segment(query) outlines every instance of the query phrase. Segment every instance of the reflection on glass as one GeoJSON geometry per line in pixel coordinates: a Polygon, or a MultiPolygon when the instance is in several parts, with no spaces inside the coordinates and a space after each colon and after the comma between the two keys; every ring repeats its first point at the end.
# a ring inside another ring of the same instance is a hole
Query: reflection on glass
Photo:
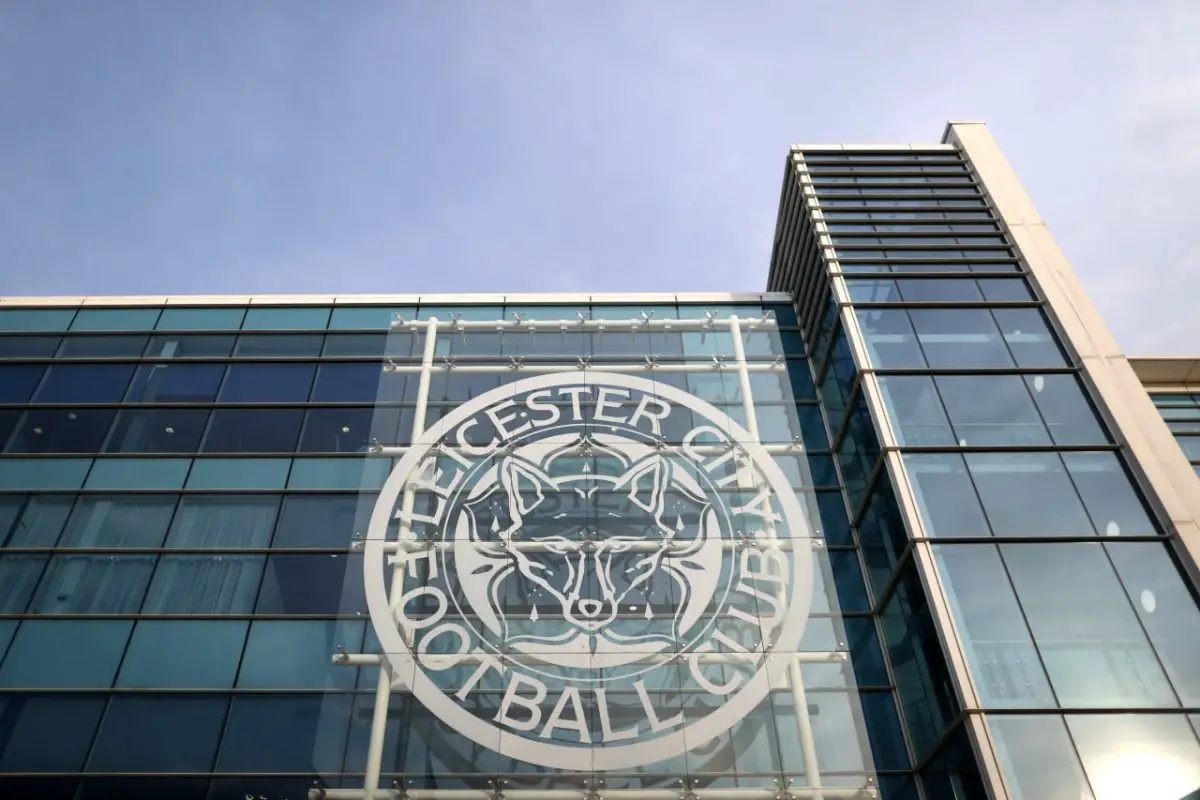
{"type": "Polygon", "coordinates": [[[988,722],[1013,800],[1049,800],[1053,798],[1068,798],[1072,800],[1089,800],[1093,797],[1062,718],[1056,715],[1008,716],[990,715],[988,722]]]}
{"type": "Polygon", "coordinates": [[[1050,438],[1020,375],[966,375],[960,376],[937,376],[936,383],[959,444],[977,446],[1036,445],[1050,444],[1050,438]]]}
{"type": "Polygon", "coordinates": [[[1052,453],[966,453],[965,459],[995,536],[1085,536],[1094,534],[1094,529],[1076,493],[1058,454],[1052,453]]]}
{"type": "Polygon", "coordinates": [[[1110,715],[1068,715],[1066,721],[1097,800],[1126,800],[1133,798],[1182,798],[1200,786],[1200,745],[1186,718],[1181,715],[1114,714],[1110,715]]]}
{"type": "Polygon", "coordinates": [[[988,536],[990,531],[962,456],[958,454],[946,454],[908,453],[904,458],[927,535],[941,537],[971,537],[988,536]]]}
{"type": "Polygon", "coordinates": [[[927,376],[913,376],[881,375],[878,379],[881,391],[898,443],[903,446],[941,446],[954,444],[955,440],[931,377],[927,376]]]}

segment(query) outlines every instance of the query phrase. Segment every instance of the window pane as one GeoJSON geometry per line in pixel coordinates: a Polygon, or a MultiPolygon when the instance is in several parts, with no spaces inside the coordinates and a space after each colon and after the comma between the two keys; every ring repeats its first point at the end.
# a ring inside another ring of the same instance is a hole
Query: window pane
{"type": "Polygon", "coordinates": [[[123,495],[101,496],[90,495],[80,497],[58,547],[100,548],[105,547],[140,548],[155,548],[161,546],[175,508],[176,498],[172,495],[123,495]]]}
{"type": "Polygon", "coordinates": [[[112,409],[36,409],[26,412],[6,448],[6,452],[15,453],[94,453],[100,450],[116,412],[112,409]]]}
{"type": "Polygon", "coordinates": [[[1073,452],[1062,454],[1067,469],[1080,495],[1097,531],[1107,536],[1156,535],[1159,531],[1149,516],[1117,454],[1112,452],[1073,452]]]}
{"type": "MultiPolygon", "coordinates": [[[[326,336],[322,355],[327,356],[352,357],[373,357],[382,359],[385,353],[388,337],[386,333],[365,333],[363,334],[331,334],[326,336]]],[[[391,355],[398,355],[392,351],[391,355]]]]}
{"type": "Polygon", "coordinates": [[[878,368],[886,369],[923,368],[927,366],[907,313],[904,309],[870,309],[857,312],[873,365],[878,368]]]}
{"type": "Polygon", "coordinates": [[[975,281],[971,279],[937,278],[933,279],[906,278],[896,281],[904,300],[910,302],[942,302],[965,301],[982,301],[983,298],[975,281]]]}
{"type": "Polygon", "coordinates": [[[976,685],[982,706],[989,708],[1055,707],[1055,702],[1049,683],[996,547],[988,544],[940,545],[934,549],[942,581],[976,685]]]}
{"type": "Polygon", "coordinates": [[[234,698],[216,768],[218,772],[287,773],[322,774],[340,772],[350,719],[350,700],[349,696],[291,695],[269,696],[240,695],[234,698]]]}
{"type": "Polygon", "coordinates": [[[1077,378],[1072,375],[1055,374],[1051,375],[1026,376],[1025,380],[1056,444],[1069,445],[1107,444],[1109,439],[1102,429],[1096,414],[1086,399],[1077,378]]]}
{"type": "Polygon", "coordinates": [[[1024,279],[996,278],[980,278],[978,282],[986,300],[992,302],[1013,302],[1030,301],[1034,299],[1032,292],[1024,279]]]}
{"type": "Polygon", "coordinates": [[[1183,800],[1200,785],[1200,746],[1183,715],[1114,714],[1110,715],[1067,715],[1067,724],[1097,800],[1125,800],[1133,798],[1179,798],[1183,800]]]}
{"type": "Polygon", "coordinates": [[[1070,481],[1058,455],[1053,453],[967,453],[965,459],[995,536],[1086,536],[1094,534],[1094,530],[1070,481]],[[1013,502],[1013,498],[1021,498],[1021,502],[1013,502]]]}
{"type": "Polygon", "coordinates": [[[331,308],[309,306],[305,307],[251,307],[248,311],[242,326],[243,330],[288,330],[325,329],[331,312],[331,308]]]}
{"type": "Polygon", "coordinates": [[[1010,787],[1012,800],[1047,800],[1051,798],[1064,798],[1089,800],[1092,796],[1062,718],[1056,715],[1010,716],[990,715],[988,720],[1001,764],[1010,787]]]}
{"type": "MultiPolygon", "coordinates": [[[[106,696],[63,694],[22,694],[0,697],[0,772],[71,773],[81,771],[107,700],[106,696]]],[[[10,795],[15,798],[43,799],[45,795],[37,789],[26,795],[10,795]]]]}
{"type": "Polygon", "coordinates": [[[280,500],[276,495],[254,496],[188,495],[183,498],[166,542],[166,547],[179,548],[265,548],[269,545],[280,500]]]}
{"type": "Polygon", "coordinates": [[[49,555],[39,555],[9,553],[0,555],[0,613],[25,613],[34,590],[40,580],[49,559],[49,555]]]}
{"type": "Polygon", "coordinates": [[[157,325],[157,329],[186,331],[191,330],[234,330],[239,329],[246,309],[235,307],[199,308],[168,308],[164,309],[157,325]]]}
{"type": "Polygon", "coordinates": [[[1061,706],[1066,707],[1178,706],[1173,693],[1100,543],[1038,543],[1001,545],[1001,552],[1061,706]]]}
{"type": "Polygon", "coordinates": [[[116,682],[121,688],[164,688],[221,689],[233,686],[245,641],[249,622],[241,620],[140,620],[136,626],[116,682]]]}
{"type": "Polygon", "coordinates": [[[398,313],[405,320],[415,319],[416,314],[416,307],[395,307],[383,306],[355,307],[339,306],[334,308],[329,324],[330,329],[354,330],[359,329],[372,329],[387,330],[398,313]]]}
{"type": "Polygon", "coordinates": [[[332,655],[338,647],[349,653],[361,652],[364,624],[359,621],[306,620],[257,620],[252,624],[242,666],[238,676],[237,687],[247,689],[353,689],[356,681],[356,669],[332,663],[332,655]]]}
{"type": "Polygon", "coordinates": [[[382,367],[376,363],[327,363],[320,366],[312,396],[312,402],[374,402],[379,394],[382,367]]]}
{"type": "Polygon", "coordinates": [[[51,614],[125,614],[136,613],[140,607],[155,564],[156,556],[59,554],[52,557],[30,604],[30,613],[51,614]]]}
{"type": "Polygon", "coordinates": [[[229,453],[250,452],[273,453],[291,453],[295,451],[304,414],[303,409],[217,409],[213,413],[202,451],[209,453],[229,453]]]}
{"type": "Polygon", "coordinates": [[[937,376],[936,383],[959,444],[976,446],[1035,445],[1051,444],[1050,438],[1022,378],[1017,375],[972,375],[968,376],[937,376]]]}
{"type": "Polygon", "coordinates": [[[126,398],[128,402],[161,403],[206,403],[214,400],[225,372],[224,364],[143,364],[138,369],[126,398]]]}
{"type": "Polygon", "coordinates": [[[927,535],[939,537],[985,537],[991,534],[962,456],[957,454],[906,454],[904,458],[927,535]]]}
{"type": "Polygon", "coordinates": [[[82,486],[85,477],[92,464],[91,459],[66,458],[23,458],[0,460],[0,485],[9,491],[38,490],[55,490],[76,489],[82,486]]]}
{"type": "Polygon", "coordinates": [[[296,334],[288,335],[245,335],[239,336],[234,352],[235,357],[315,357],[320,353],[324,336],[320,335],[296,334]]]}
{"type": "Polygon", "coordinates": [[[69,328],[73,331],[107,331],[130,330],[148,330],[153,328],[162,309],[156,308],[113,308],[109,309],[81,308],[69,328]]]}
{"type": "Polygon", "coordinates": [[[135,367],[129,364],[56,364],[48,369],[45,379],[39,389],[35,398],[37,403],[110,403],[120,401],[124,395],[135,367]]]}
{"type": "Polygon", "coordinates": [[[146,346],[148,337],[136,335],[94,335],[90,336],[68,336],[63,339],[62,348],[58,353],[58,357],[85,358],[136,358],[141,356],[146,346]]]}
{"type": "Polygon", "coordinates": [[[96,739],[88,764],[89,772],[207,772],[212,768],[229,700],[223,696],[154,695],[117,695],[112,698],[96,739]]]}
{"type": "Polygon", "coordinates": [[[220,395],[221,402],[305,402],[308,398],[315,370],[312,364],[292,364],[243,363],[231,365],[220,395]]]}
{"type": "Polygon", "coordinates": [[[890,279],[848,279],[846,282],[852,304],[853,303],[899,302],[901,298],[895,281],[890,279]]]}
{"type": "Polygon", "coordinates": [[[931,368],[987,368],[1012,366],[1013,361],[989,312],[985,308],[973,309],[910,309],[909,314],[919,342],[931,368]]]}
{"type": "Polygon", "coordinates": [[[0,310],[0,330],[9,331],[63,331],[67,329],[76,313],[76,308],[38,309],[16,309],[8,308],[0,310]]]}
{"type": "Polygon", "coordinates": [[[146,357],[161,358],[224,358],[231,354],[236,337],[229,335],[201,334],[197,335],[158,335],[153,337],[146,352],[146,357]]]}
{"type": "Polygon", "coordinates": [[[208,555],[166,555],[161,557],[143,609],[145,614],[244,614],[252,611],[264,562],[263,556],[208,555]]]}
{"type": "Polygon", "coordinates": [[[259,614],[349,614],[365,612],[365,596],[361,578],[362,564],[361,556],[338,554],[309,555],[305,554],[270,556],[256,610],[259,614]]]}
{"type": "Polygon", "coordinates": [[[386,478],[391,465],[390,459],[383,458],[337,457],[331,458],[315,458],[295,459],[288,483],[288,489],[321,489],[334,490],[379,489],[386,478]]]}
{"type": "Polygon", "coordinates": [[[22,688],[107,688],[111,686],[133,624],[126,620],[24,620],[0,669],[0,686],[22,688]]]}
{"type": "Polygon", "coordinates": [[[310,410],[307,414],[299,452],[349,453],[363,453],[370,446],[375,408],[331,408],[310,410]]]}
{"type": "Polygon", "coordinates": [[[272,547],[281,548],[326,548],[347,549],[353,537],[360,499],[358,494],[336,495],[308,495],[295,494],[285,497],[272,547]]]}
{"type": "Polygon", "coordinates": [[[23,403],[28,401],[41,378],[45,368],[41,365],[27,364],[6,364],[0,366],[0,402],[9,403],[23,403]]]}
{"type": "Polygon", "coordinates": [[[290,463],[289,459],[246,458],[233,459],[210,458],[196,460],[186,483],[188,489],[259,490],[283,489],[286,484],[290,463]]]}
{"type": "MultiPolygon", "coordinates": [[[[501,306],[465,305],[459,306],[421,305],[417,315],[417,319],[424,320],[434,317],[442,321],[448,321],[459,318],[465,321],[492,321],[506,319],[501,306]]],[[[600,314],[595,315],[598,319],[600,314]]]]}
{"type": "Polygon", "coordinates": [[[993,313],[1018,366],[1024,368],[1051,367],[1066,366],[1067,362],[1055,341],[1040,310],[1029,308],[1025,309],[994,309],[993,313]]]}
{"type": "Polygon", "coordinates": [[[159,459],[122,458],[118,459],[98,459],[88,478],[86,486],[90,489],[112,490],[121,489],[178,489],[182,487],[191,465],[190,459],[159,459]]]}
{"type": "Polygon", "coordinates": [[[1200,611],[1179,570],[1162,544],[1151,542],[1136,543],[1112,543],[1105,545],[1134,608],[1183,703],[1190,706],[1200,705],[1200,611]]]}
{"type": "Polygon", "coordinates": [[[47,358],[54,355],[62,339],[56,336],[0,336],[0,358],[47,358]]]}
{"type": "Polygon", "coordinates": [[[886,375],[879,377],[879,383],[898,443],[904,446],[938,446],[955,444],[955,440],[931,376],[906,376],[886,375]]]}
{"type": "Polygon", "coordinates": [[[125,409],[119,412],[113,431],[105,448],[105,452],[114,453],[193,453],[197,450],[209,416],[208,409],[166,408],[125,409]]]}
{"type": "Polygon", "coordinates": [[[6,505],[10,504],[13,526],[4,528],[7,538],[0,541],[3,547],[54,547],[76,500],[73,496],[32,495],[27,497],[20,496],[4,498],[6,505]]]}

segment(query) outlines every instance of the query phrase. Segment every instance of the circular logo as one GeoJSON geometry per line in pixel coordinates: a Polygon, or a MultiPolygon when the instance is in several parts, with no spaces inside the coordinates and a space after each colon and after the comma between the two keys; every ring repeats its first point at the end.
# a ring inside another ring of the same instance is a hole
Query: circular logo
{"type": "Polygon", "coordinates": [[[419,437],[388,477],[372,515],[365,550],[366,590],[371,619],[396,683],[408,690],[449,728],[508,758],[566,771],[616,770],[658,762],[707,745],[749,714],[787,677],[787,655],[796,652],[808,616],[812,592],[811,528],[788,480],[760,443],[722,411],[678,388],[623,374],[589,371],[541,375],[506,385],[461,404],[419,437]]]}

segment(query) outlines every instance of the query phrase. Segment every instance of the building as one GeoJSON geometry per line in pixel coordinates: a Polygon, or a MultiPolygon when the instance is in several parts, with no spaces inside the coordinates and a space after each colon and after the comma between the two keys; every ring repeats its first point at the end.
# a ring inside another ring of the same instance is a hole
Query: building
{"type": "Polygon", "coordinates": [[[941,145],[794,147],[788,156],[767,293],[746,295],[286,296],[0,298],[0,798],[392,798],[423,800],[777,800],[787,798],[1182,798],[1200,785],[1200,608],[1196,600],[1200,483],[1185,453],[1200,421],[1190,361],[1124,358],[982,124],[951,123],[941,145]]]}

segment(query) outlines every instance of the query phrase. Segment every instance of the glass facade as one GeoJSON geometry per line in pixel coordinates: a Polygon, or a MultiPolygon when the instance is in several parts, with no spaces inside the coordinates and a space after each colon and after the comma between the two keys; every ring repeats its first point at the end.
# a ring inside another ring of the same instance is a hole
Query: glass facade
{"type": "MultiPolygon", "coordinates": [[[[1055,330],[1050,312],[959,150],[950,148],[922,153],[797,152],[786,183],[769,288],[794,291],[802,329],[811,339],[821,396],[843,419],[834,441],[852,503],[851,520],[864,557],[873,607],[879,610],[914,760],[926,797],[989,797],[982,761],[993,756],[1011,798],[1178,798],[1200,785],[1200,745],[1194,728],[1200,658],[1200,614],[1194,589],[1175,557],[1168,530],[1156,519],[1081,379],[1081,367],[1055,330]]],[[[1198,415],[1190,395],[1157,395],[1156,401],[1187,449],[1188,418],[1198,415]]]]}
{"type": "Polygon", "coordinates": [[[1153,392],[1151,397],[1167,425],[1175,437],[1181,448],[1198,475],[1200,475],[1200,395],[1189,392],[1153,392]]]}

